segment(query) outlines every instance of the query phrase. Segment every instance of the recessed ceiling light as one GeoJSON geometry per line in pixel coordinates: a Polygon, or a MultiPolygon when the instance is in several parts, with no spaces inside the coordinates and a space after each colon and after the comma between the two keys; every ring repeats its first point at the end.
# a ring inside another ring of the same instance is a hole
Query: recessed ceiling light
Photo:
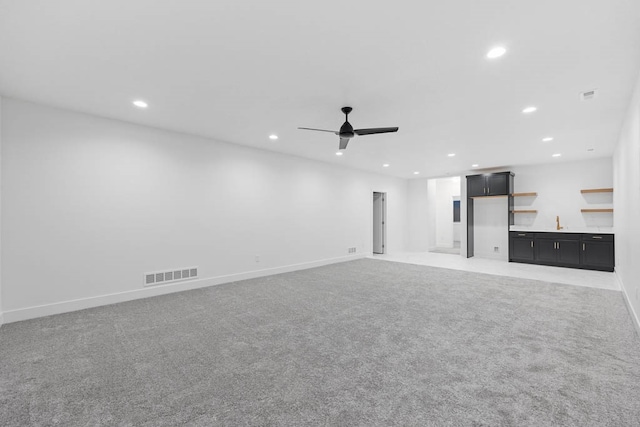
{"type": "Polygon", "coordinates": [[[278,136],[274,134],[270,134],[272,135],[269,135],[269,139],[272,140],[277,140],[278,138],[278,136]]]}
{"type": "Polygon", "coordinates": [[[419,171],[415,171],[414,174],[415,175],[417,175],[421,173],[419,171]]]}
{"type": "Polygon", "coordinates": [[[494,59],[503,56],[506,52],[506,48],[505,48],[501,46],[498,46],[493,48],[488,52],[486,56],[490,59],[494,59]]]}
{"type": "Polygon", "coordinates": [[[526,114],[527,114],[535,112],[537,109],[538,108],[534,106],[530,106],[525,108],[521,111],[526,114]]]}
{"type": "Polygon", "coordinates": [[[386,168],[390,166],[390,165],[386,163],[382,165],[382,166],[386,168]]]}
{"type": "Polygon", "coordinates": [[[476,168],[480,165],[476,164],[473,164],[471,166],[474,168],[476,168]]]}
{"type": "Polygon", "coordinates": [[[148,103],[142,100],[135,100],[134,102],[133,100],[133,105],[139,108],[143,109],[148,107],[148,103]]]}
{"type": "Polygon", "coordinates": [[[453,157],[457,154],[453,153],[450,153],[449,152],[448,157],[453,157]]]}
{"type": "Polygon", "coordinates": [[[541,140],[544,142],[549,142],[553,140],[555,138],[551,137],[546,137],[541,140]]]}
{"type": "Polygon", "coordinates": [[[342,156],[343,154],[343,152],[339,151],[337,153],[336,151],[336,156],[342,156]]]}
{"type": "Polygon", "coordinates": [[[551,155],[553,156],[551,157],[560,157],[561,155],[561,153],[556,153],[551,155]]]}

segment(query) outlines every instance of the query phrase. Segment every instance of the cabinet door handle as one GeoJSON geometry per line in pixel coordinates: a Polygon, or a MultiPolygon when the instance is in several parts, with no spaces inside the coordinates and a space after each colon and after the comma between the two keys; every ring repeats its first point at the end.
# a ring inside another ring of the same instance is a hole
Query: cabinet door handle
{"type": "Polygon", "coordinates": [[[556,248],[556,242],[554,242],[553,245],[554,251],[556,248]]]}
{"type": "Polygon", "coordinates": [[[557,244],[557,249],[559,249],[560,248],[559,241],[557,244]]]}
{"type": "Polygon", "coordinates": [[[582,248],[583,251],[585,251],[585,243],[583,243],[582,248]]]}
{"type": "Polygon", "coordinates": [[[532,239],[531,244],[531,248],[535,247],[534,246],[534,242],[532,239]]]}
{"type": "Polygon", "coordinates": [[[602,239],[602,236],[592,236],[593,239],[602,239]]]}
{"type": "Polygon", "coordinates": [[[517,235],[519,236],[526,236],[526,234],[524,233],[520,234],[517,235]]]}

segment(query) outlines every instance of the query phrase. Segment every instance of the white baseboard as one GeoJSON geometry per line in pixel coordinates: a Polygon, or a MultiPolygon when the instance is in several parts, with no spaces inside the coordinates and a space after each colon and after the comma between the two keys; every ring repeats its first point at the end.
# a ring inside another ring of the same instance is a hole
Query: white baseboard
{"type": "Polygon", "coordinates": [[[320,260],[309,262],[227,275],[199,279],[138,289],[117,293],[79,299],[7,311],[3,313],[4,321],[8,323],[91,308],[139,299],[196,289],[227,283],[317,267],[321,266],[364,258],[367,254],[360,254],[320,260]]]}
{"type": "Polygon", "coordinates": [[[614,275],[615,279],[621,290],[623,294],[623,298],[626,304],[628,310],[632,318],[633,323],[638,334],[640,337],[640,318],[634,309],[629,296],[623,283],[620,277],[617,273],[617,271],[614,271],[614,275]]]}

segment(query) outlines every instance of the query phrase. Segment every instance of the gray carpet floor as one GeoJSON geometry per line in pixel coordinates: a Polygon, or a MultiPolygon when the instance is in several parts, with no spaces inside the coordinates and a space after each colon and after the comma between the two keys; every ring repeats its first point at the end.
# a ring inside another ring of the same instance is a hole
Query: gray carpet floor
{"type": "Polygon", "coordinates": [[[640,342],[619,292],[366,259],[4,325],[0,330],[0,426],[213,426],[640,426],[640,342]]]}

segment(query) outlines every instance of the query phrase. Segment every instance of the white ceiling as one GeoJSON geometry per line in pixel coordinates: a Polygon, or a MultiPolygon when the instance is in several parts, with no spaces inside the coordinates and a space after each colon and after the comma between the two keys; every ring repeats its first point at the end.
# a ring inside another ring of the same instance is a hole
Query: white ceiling
{"type": "Polygon", "coordinates": [[[0,94],[133,122],[291,154],[407,178],[420,171],[421,177],[454,174],[469,170],[474,162],[485,168],[611,156],[640,66],[640,0],[466,0],[431,2],[405,1],[325,0],[321,2],[237,0],[194,1],[178,0],[62,0],[56,1],[0,0],[0,94]],[[354,138],[343,156],[337,158],[338,136],[295,129],[299,126],[338,129],[345,119],[339,108],[346,105],[355,108],[349,119],[356,128],[399,126],[399,133],[354,138]],[[486,60],[486,52],[495,45],[505,45],[509,52],[500,59],[486,60]],[[597,87],[597,99],[582,103],[578,93],[597,87]],[[140,97],[151,105],[146,111],[132,107],[131,101],[140,97]],[[539,107],[536,113],[524,116],[520,111],[529,104],[539,107]],[[280,135],[276,142],[268,140],[270,132],[280,135]],[[541,143],[544,136],[554,136],[554,142],[541,143]],[[563,153],[561,158],[552,160],[551,153],[563,153]]]}

